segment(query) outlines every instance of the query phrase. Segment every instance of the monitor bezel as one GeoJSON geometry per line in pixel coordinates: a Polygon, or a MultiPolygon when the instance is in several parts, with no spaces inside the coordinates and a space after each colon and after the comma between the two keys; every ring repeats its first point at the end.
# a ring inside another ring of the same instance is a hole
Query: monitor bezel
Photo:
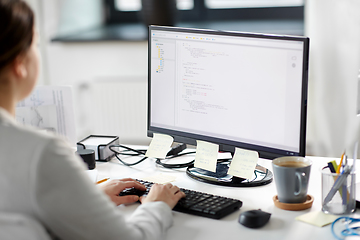
{"type": "Polygon", "coordinates": [[[305,156],[306,150],[306,130],[307,108],[308,75],[309,61],[309,37],[256,33],[242,32],[224,31],[205,29],[183,28],[178,27],[156,26],[151,25],[148,29],[148,97],[147,130],[147,136],[152,138],[154,133],[166,134],[172,136],[175,142],[183,143],[191,145],[196,145],[196,140],[200,140],[218,144],[220,152],[221,151],[234,153],[235,147],[240,148],[257,151],[259,153],[259,157],[270,160],[281,156],[305,156]],[[151,121],[151,34],[152,30],[157,30],[173,32],[180,32],[202,34],[209,34],[230,36],[237,37],[258,38],[262,38],[282,40],[303,42],[303,59],[301,100],[300,131],[299,152],[295,152],[281,149],[266,147],[259,145],[251,144],[212,137],[204,135],[190,133],[172,130],[164,128],[155,127],[150,125],[151,121]]]}

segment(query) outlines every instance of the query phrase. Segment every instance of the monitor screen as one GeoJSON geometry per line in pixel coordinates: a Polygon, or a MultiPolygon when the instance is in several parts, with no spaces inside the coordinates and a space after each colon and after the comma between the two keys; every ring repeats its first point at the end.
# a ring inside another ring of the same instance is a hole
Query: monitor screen
{"type": "Polygon", "coordinates": [[[200,140],[218,144],[221,151],[234,152],[235,147],[257,151],[260,157],[268,159],[288,155],[305,156],[307,87],[309,39],[305,37],[233,32],[154,26],[149,26],[148,53],[149,57],[148,76],[148,136],[158,133],[174,136],[174,141],[188,144],[196,145],[196,140],[200,140]]]}

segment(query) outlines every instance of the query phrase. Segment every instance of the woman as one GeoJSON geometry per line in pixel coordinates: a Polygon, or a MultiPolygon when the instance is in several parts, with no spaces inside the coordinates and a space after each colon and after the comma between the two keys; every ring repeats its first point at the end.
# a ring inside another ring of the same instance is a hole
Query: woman
{"type": "Polygon", "coordinates": [[[131,179],[114,180],[104,185],[102,189],[95,186],[89,179],[85,172],[86,166],[63,141],[57,138],[17,124],[14,120],[16,104],[29,95],[35,86],[39,70],[39,55],[37,47],[37,35],[34,29],[34,14],[27,4],[20,0],[0,0],[0,173],[0,212],[9,212],[22,214],[30,217],[40,222],[49,232],[53,236],[62,239],[161,239],[172,222],[171,210],[180,198],[185,197],[178,187],[170,185],[154,185],[147,197],[141,199],[142,205],[137,208],[130,218],[125,220],[116,209],[116,205],[135,202],[140,199],[136,196],[130,196],[118,197],[119,193],[126,188],[134,187],[145,191],[145,186],[131,179]]]}

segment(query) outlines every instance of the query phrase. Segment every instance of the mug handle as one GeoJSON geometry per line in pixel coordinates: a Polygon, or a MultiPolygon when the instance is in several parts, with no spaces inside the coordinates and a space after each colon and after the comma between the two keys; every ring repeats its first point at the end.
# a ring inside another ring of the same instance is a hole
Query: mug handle
{"type": "Polygon", "coordinates": [[[303,186],[302,182],[306,180],[305,177],[306,174],[304,173],[295,172],[296,178],[298,179],[299,183],[299,190],[295,192],[294,193],[295,196],[297,196],[302,192],[302,188],[303,186]]]}

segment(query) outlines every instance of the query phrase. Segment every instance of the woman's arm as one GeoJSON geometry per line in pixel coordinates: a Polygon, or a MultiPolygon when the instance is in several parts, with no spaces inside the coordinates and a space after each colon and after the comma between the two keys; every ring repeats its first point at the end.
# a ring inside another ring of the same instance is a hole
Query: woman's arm
{"type": "MultiPolygon", "coordinates": [[[[62,239],[86,240],[97,239],[162,239],[166,231],[172,224],[172,215],[170,206],[161,201],[145,203],[137,208],[137,209],[129,219],[125,219],[116,208],[115,204],[97,187],[91,182],[85,172],[85,166],[80,158],[76,157],[74,152],[64,142],[57,140],[50,140],[44,147],[36,150],[33,156],[39,158],[34,175],[33,185],[34,189],[34,209],[40,220],[52,231],[62,239]]],[[[172,203],[174,206],[175,199],[173,197],[172,203]]],[[[121,191],[124,185],[117,189],[121,191]]]]}

